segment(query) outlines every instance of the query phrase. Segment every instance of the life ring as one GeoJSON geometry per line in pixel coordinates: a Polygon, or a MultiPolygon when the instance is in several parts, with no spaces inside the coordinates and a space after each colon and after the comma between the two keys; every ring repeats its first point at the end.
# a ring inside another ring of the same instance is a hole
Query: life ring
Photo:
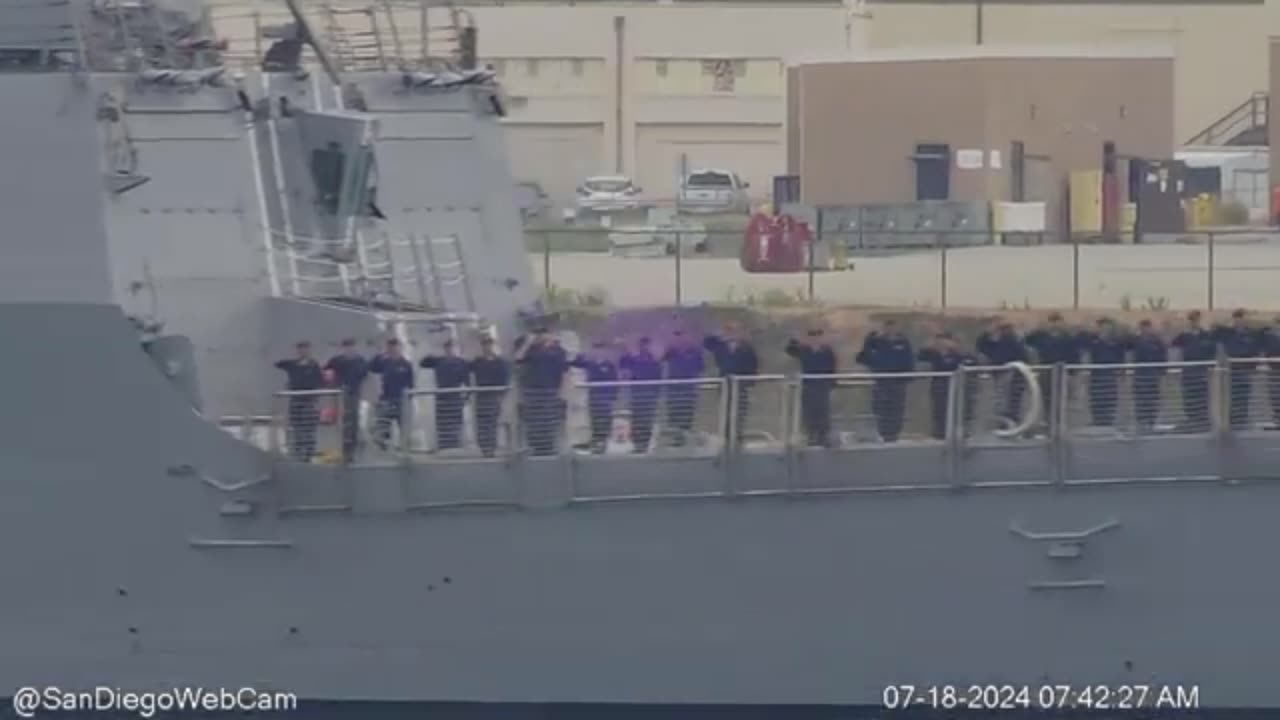
{"type": "Polygon", "coordinates": [[[994,430],[993,435],[1002,438],[1009,438],[1021,436],[1029,431],[1040,420],[1043,408],[1043,399],[1039,382],[1032,368],[1025,363],[1016,361],[1008,363],[1004,366],[1021,374],[1027,384],[1027,391],[1029,400],[1027,410],[1021,422],[1012,428],[994,430]]]}

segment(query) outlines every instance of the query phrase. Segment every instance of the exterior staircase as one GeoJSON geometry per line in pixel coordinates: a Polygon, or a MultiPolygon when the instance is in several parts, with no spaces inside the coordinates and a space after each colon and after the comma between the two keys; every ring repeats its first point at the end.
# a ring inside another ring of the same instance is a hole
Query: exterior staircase
{"type": "Polygon", "coordinates": [[[1255,92],[1246,100],[1186,142],[1185,146],[1268,146],[1269,95],[1264,92],[1255,92]]]}

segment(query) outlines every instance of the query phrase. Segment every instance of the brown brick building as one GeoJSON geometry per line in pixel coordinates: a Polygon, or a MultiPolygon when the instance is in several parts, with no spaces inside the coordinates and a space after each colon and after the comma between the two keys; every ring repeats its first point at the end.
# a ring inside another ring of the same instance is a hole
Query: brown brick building
{"type": "Polygon", "coordinates": [[[926,199],[969,201],[1034,200],[1049,202],[1049,226],[1062,226],[1064,189],[1070,171],[1101,169],[1104,142],[1113,141],[1119,154],[1158,159],[1171,158],[1175,145],[1173,121],[1174,67],[1172,52],[1081,48],[1024,48],[977,46],[952,51],[876,52],[852,58],[796,62],[787,69],[787,172],[800,176],[803,202],[814,205],[897,203],[926,199]],[[1021,172],[1015,169],[1015,143],[1020,143],[1025,159],[1021,172]]]}

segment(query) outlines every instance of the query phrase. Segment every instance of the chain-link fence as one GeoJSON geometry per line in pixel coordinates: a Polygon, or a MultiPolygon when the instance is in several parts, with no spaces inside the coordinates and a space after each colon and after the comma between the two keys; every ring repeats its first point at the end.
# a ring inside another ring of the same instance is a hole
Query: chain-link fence
{"type": "Polygon", "coordinates": [[[818,252],[769,261],[768,253],[782,253],[776,248],[748,248],[743,228],[588,228],[566,227],[526,230],[527,245],[535,274],[554,304],[635,307],[721,303],[763,306],[834,305],[879,305],[930,308],[960,307],[1018,309],[1069,308],[1144,310],[1243,307],[1280,309],[1280,296],[1272,291],[1280,268],[1280,234],[1266,229],[1184,233],[1173,235],[1124,236],[1110,243],[1094,235],[1058,235],[896,231],[881,230],[874,233],[823,233],[818,252]],[[770,270],[750,272],[744,269],[743,257],[770,270]]]}

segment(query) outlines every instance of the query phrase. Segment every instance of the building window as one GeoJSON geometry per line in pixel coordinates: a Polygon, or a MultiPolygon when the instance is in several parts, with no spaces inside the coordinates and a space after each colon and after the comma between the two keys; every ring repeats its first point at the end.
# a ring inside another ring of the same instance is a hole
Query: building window
{"type": "Polygon", "coordinates": [[[712,61],[712,88],[714,92],[733,92],[735,88],[735,80],[736,74],[734,70],[734,63],[727,60],[712,61]]]}
{"type": "Polygon", "coordinates": [[[655,72],[658,77],[668,77],[668,60],[664,59],[658,59],[655,64],[655,72]]]}
{"type": "Polygon", "coordinates": [[[536,77],[539,73],[539,63],[538,59],[528,59],[526,62],[526,72],[529,77],[536,77]]]}
{"type": "Polygon", "coordinates": [[[579,58],[574,58],[570,60],[571,72],[574,76],[581,77],[584,73],[584,61],[579,58]]]}

